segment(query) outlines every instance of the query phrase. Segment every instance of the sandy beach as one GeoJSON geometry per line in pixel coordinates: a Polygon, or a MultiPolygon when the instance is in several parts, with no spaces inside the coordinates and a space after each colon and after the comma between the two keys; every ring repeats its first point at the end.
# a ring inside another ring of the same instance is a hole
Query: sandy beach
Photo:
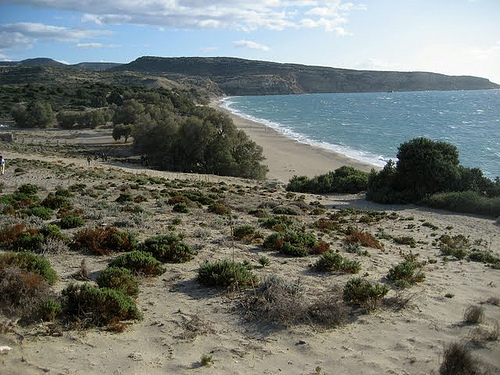
{"type": "Polygon", "coordinates": [[[250,120],[236,115],[220,106],[221,101],[215,101],[210,105],[226,112],[230,116],[237,127],[245,131],[251,139],[259,145],[263,147],[263,153],[266,159],[263,163],[269,167],[268,179],[275,180],[286,183],[295,175],[312,177],[318,175],[327,173],[345,165],[368,172],[373,168],[378,169],[378,167],[367,164],[328,150],[302,143],[289,138],[269,127],[261,123],[250,120]]]}
{"type": "MultiPolygon", "coordinates": [[[[57,147],[87,151],[116,145],[108,128],[94,131],[23,132],[18,143],[2,151],[7,158],[7,170],[1,181],[4,195],[13,193],[20,185],[28,183],[39,185],[41,198],[57,189],[83,183],[85,189],[71,200],[74,207],[85,213],[86,227],[118,226],[137,234],[138,241],[173,230],[184,235],[187,243],[198,250],[194,260],[179,264],[164,263],[166,273],[156,277],[140,277],[137,305],[143,316],[143,320],[126,322],[122,333],[111,332],[107,327],[75,328],[63,320],[22,326],[14,317],[0,316],[0,360],[0,374],[133,375],[169,374],[334,375],[386,374],[407,375],[438,374],[443,350],[448,343],[462,342],[483,365],[484,373],[497,374],[499,370],[500,271],[484,264],[442,255],[438,239],[443,235],[465,237],[469,247],[498,254],[500,246],[500,222],[494,219],[453,213],[413,206],[385,206],[366,201],[363,195],[304,195],[303,201],[281,189],[269,188],[269,183],[232,178],[163,172],[124,163],[94,161],[89,167],[84,157],[69,157],[53,152],[57,147]],[[297,227],[312,233],[328,243],[332,250],[362,265],[358,275],[373,281],[387,283],[386,275],[390,269],[402,261],[402,254],[417,253],[424,265],[425,281],[403,290],[392,288],[377,310],[369,313],[355,307],[346,323],[338,327],[319,327],[306,323],[281,327],[263,319],[249,317],[244,310],[243,293],[200,285],[197,279],[198,268],[206,261],[233,259],[250,264],[259,281],[276,275],[290,282],[299,282],[304,291],[301,303],[339,292],[354,275],[338,272],[320,273],[311,268],[320,256],[292,257],[264,249],[262,243],[238,241],[231,237],[232,225],[251,225],[265,237],[272,234],[252,212],[260,209],[273,216],[275,207],[291,207],[299,214],[291,216],[297,227]],[[166,188],[174,192],[198,190],[206,194],[219,193],[232,211],[232,222],[193,202],[188,213],[177,213],[162,195],[166,188]],[[339,214],[339,209],[353,207],[367,211],[351,210],[338,224],[344,229],[351,226],[375,236],[383,245],[382,249],[362,247],[369,255],[349,254],[344,246],[345,231],[321,230],[317,223],[339,214]],[[125,192],[141,198],[136,205],[142,209],[130,214],[116,198],[125,192]],[[471,305],[483,310],[484,320],[476,324],[464,323],[464,313],[471,305]],[[415,240],[415,248],[395,241],[405,236],[415,240]],[[375,212],[381,213],[380,220],[366,220],[375,212]],[[270,262],[265,268],[258,261],[264,255],[270,262]],[[324,206],[324,213],[312,212],[319,203],[324,206]],[[212,358],[210,365],[203,365],[202,356],[212,358]]],[[[261,125],[234,116],[235,123],[264,148],[271,179],[286,182],[293,174],[313,176],[347,164],[368,170],[372,168],[336,154],[295,142],[261,125]]],[[[99,256],[69,248],[44,254],[60,277],[53,288],[57,293],[75,281],[84,259],[93,286],[98,275],[117,254],[99,256]]],[[[1,225],[9,225],[18,219],[0,214],[1,225]]],[[[55,216],[43,224],[58,222],[55,216]]],[[[70,237],[79,229],[66,232],[70,237]]]]}

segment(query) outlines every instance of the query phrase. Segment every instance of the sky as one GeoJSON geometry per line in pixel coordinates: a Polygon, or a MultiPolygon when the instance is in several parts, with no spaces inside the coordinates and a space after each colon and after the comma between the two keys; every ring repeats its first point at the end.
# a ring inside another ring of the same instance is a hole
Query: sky
{"type": "Polygon", "coordinates": [[[183,56],[229,56],[249,59],[355,69],[413,71],[427,71],[452,75],[469,75],[483,77],[500,84],[500,0],[249,0],[0,0],[0,60],[18,61],[29,58],[48,57],[65,63],[92,62],[111,62],[126,63],[142,56],[178,57],[183,56]]]}

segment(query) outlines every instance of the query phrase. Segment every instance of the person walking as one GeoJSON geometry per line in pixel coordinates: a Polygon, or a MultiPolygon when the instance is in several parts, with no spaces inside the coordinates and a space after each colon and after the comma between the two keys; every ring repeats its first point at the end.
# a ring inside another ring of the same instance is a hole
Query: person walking
{"type": "Polygon", "coordinates": [[[1,175],[4,175],[5,171],[5,160],[1,154],[0,157],[0,171],[1,175]]]}

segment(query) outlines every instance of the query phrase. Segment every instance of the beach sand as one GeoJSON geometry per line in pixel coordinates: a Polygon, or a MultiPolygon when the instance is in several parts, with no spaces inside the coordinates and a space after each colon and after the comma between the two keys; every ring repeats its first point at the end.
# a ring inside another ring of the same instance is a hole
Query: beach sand
{"type": "MultiPolygon", "coordinates": [[[[361,263],[359,276],[384,283],[389,269],[402,261],[402,254],[417,253],[424,263],[425,281],[407,289],[389,291],[387,301],[407,301],[404,307],[383,303],[378,311],[368,314],[356,309],[346,325],[336,328],[315,327],[305,324],[279,329],[264,321],[251,319],[243,313],[238,293],[202,286],[197,280],[197,270],[206,260],[233,259],[250,263],[257,277],[281,276],[290,282],[299,280],[306,298],[313,299],[341,290],[352,274],[314,272],[312,267],[319,255],[290,258],[256,244],[231,239],[232,225],[253,225],[266,236],[273,232],[260,226],[259,219],[249,213],[254,209],[276,205],[300,207],[295,197],[280,189],[270,189],[265,182],[174,173],[145,169],[136,165],[94,162],[88,167],[85,160],[50,154],[56,134],[41,132],[31,134],[36,141],[35,152],[3,150],[7,158],[7,170],[2,179],[3,194],[13,193],[21,184],[30,183],[39,185],[41,198],[58,187],[67,187],[77,183],[87,185],[88,193],[75,196],[74,205],[87,213],[87,227],[128,223],[124,229],[137,233],[139,242],[153,235],[169,233],[174,218],[181,218],[174,231],[184,234],[186,242],[199,251],[194,260],[180,264],[165,264],[166,272],[158,277],[140,279],[140,291],[137,304],[144,317],[141,321],[127,323],[124,333],[113,333],[104,328],[68,329],[65,323],[38,323],[25,327],[0,315],[0,346],[12,349],[0,351],[0,375],[69,374],[73,375],[134,374],[233,374],[350,375],[371,374],[416,375],[438,373],[444,345],[460,341],[466,343],[472,354],[483,362],[492,374],[500,372],[500,341],[483,339],[476,344],[470,342],[479,329],[494,333],[500,318],[500,271],[479,263],[443,256],[437,244],[440,235],[462,235],[480,250],[491,250],[498,256],[500,245],[500,222],[491,218],[459,214],[413,206],[379,205],[366,201],[362,195],[305,195],[300,215],[293,217],[299,227],[312,231],[343,256],[361,263]],[[184,189],[204,189],[205,195],[224,188],[224,202],[231,207],[234,222],[195,205],[185,214],[176,213],[159,194],[166,189],[164,184],[140,183],[151,177],[183,181],[184,189]],[[382,234],[383,249],[364,248],[370,257],[347,253],[343,246],[344,233],[337,231],[319,231],[314,223],[320,218],[327,219],[339,209],[354,207],[391,213],[380,221],[363,220],[367,213],[354,211],[344,218],[343,227],[352,226],[373,235],[382,234]],[[145,197],[142,214],[125,212],[116,198],[125,191],[145,197]],[[481,324],[469,325],[463,322],[464,312],[471,305],[483,308],[485,319],[481,324]],[[396,243],[394,238],[413,237],[418,245],[414,248],[396,243]],[[311,215],[312,202],[324,204],[326,211],[323,215],[311,215]],[[205,355],[213,358],[212,366],[203,366],[200,358],[205,355]],[[263,255],[271,260],[265,268],[258,263],[263,255]]],[[[236,123],[257,143],[263,145],[272,178],[284,182],[294,174],[311,176],[332,170],[350,161],[341,156],[292,141],[261,125],[234,117],[236,123]]],[[[84,258],[92,281],[117,254],[97,256],[75,250],[45,254],[60,277],[54,288],[59,292],[72,282],[84,258]]],[[[60,143],[82,147],[114,145],[110,130],[98,134],[93,130],[72,135],[59,131],[60,143]]],[[[25,131],[23,144],[33,143],[25,131]]],[[[15,219],[3,217],[5,224],[15,219]]]]}
{"type": "Polygon", "coordinates": [[[377,170],[381,168],[349,158],[344,155],[296,141],[287,137],[273,129],[261,123],[250,120],[236,115],[220,106],[221,101],[211,103],[211,106],[221,109],[230,116],[237,127],[245,131],[249,137],[259,145],[263,147],[263,154],[266,159],[262,162],[269,167],[268,179],[287,183],[293,175],[313,177],[318,175],[327,173],[345,165],[367,172],[373,168],[377,170]]]}

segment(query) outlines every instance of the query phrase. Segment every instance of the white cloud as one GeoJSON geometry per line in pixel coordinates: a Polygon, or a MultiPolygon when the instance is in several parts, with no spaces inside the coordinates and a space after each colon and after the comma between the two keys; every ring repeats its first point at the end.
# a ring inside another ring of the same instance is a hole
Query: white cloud
{"type": "Polygon", "coordinates": [[[44,41],[47,42],[76,42],[83,39],[92,38],[100,36],[109,35],[109,31],[94,30],[74,29],[63,27],[47,25],[41,23],[37,23],[19,22],[21,23],[7,24],[0,25],[0,50],[18,50],[31,48],[35,43],[44,41]]]}
{"type": "Polygon", "coordinates": [[[199,50],[201,51],[199,52],[203,53],[207,53],[212,52],[220,49],[218,48],[220,47],[206,47],[199,50]]]}
{"type": "Polygon", "coordinates": [[[367,58],[366,60],[360,63],[356,64],[356,68],[360,69],[373,70],[395,70],[399,68],[400,68],[400,64],[399,64],[395,62],[389,62],[381,59],[375,58],[367,58]]]}
{"type": "Polygon", "coordinates": [[[241,41],[237,41],[233,42],[233,45],[238,48],[243,48],[256,49],[264,51],[269,51],[270,49],[268,46],[251,41],[247,40],[239,40],[241,41]]]}
{"type": "Polygon", "coordinates": [[[76,44],[76,48],[89,49],[110,48],[118,48],[121,46],[112,44],[106,44],[98,43],[92,42],[94,43],[80,43],[76,44]]]}
{"type": "Polygon", "coordinates": [[[365,9],[364,5],[355,4],[345,0],[213,0],[142,0],[138,1],[122,0],[105,1],[97,0],[76,1],[72,0],[11,0],[11,2],[44,8],[75,11],[84,14],[82,18],[83,22],[92,22],[98,25],[121,24],[125,23],[157,26],[171,28],[231,29],[244,30],[266,29],[273,30],[280,30],[288,28],[315,27],[335,32],[337,26],[345,21],[352,11],[365,9]]]}

